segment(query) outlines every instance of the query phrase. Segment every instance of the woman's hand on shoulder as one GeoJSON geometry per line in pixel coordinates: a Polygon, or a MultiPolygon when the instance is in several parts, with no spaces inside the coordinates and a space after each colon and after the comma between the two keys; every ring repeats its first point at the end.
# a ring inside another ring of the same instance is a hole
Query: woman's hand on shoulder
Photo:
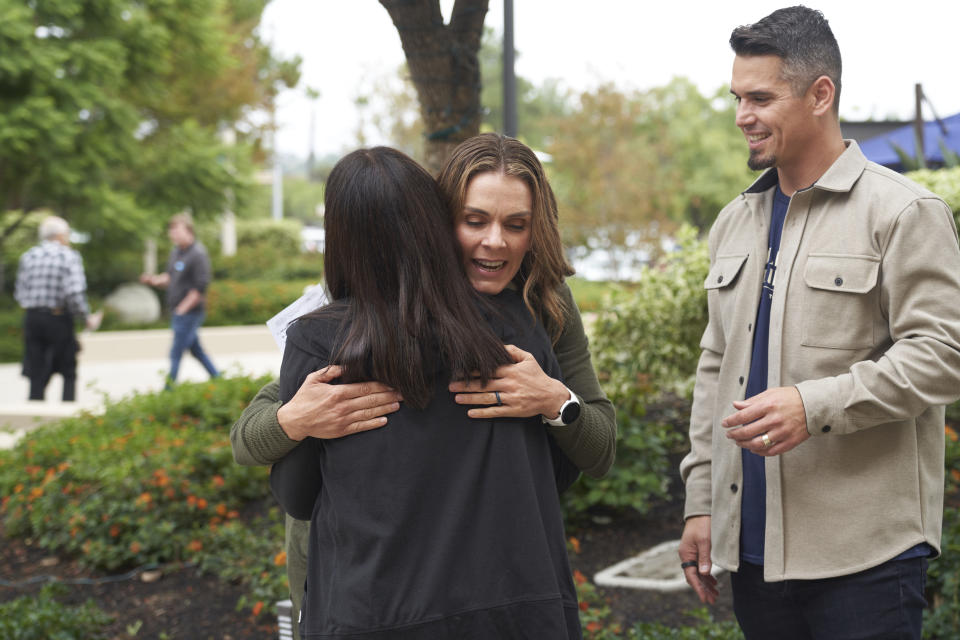
{"type": "Polygon", "coordinates": [[[280,426],[292,440],[300,441],[309,436],[322,439],[333,439],[384,426],[387,422],[386,415],[398,410],[402,397],[398,392],[383,384],[376,382],[365,382],[334,385],[328,383],[342,375],[342,367],[332,365],[308,375],[291,400],[279,408],[277,415],[280,426]]]}
{"type": "Polygon", "coordinates": [[[471,418],[528,417],[540,414],[550,418],[557,418],[560,408],[569,397],[568,389],[560,381],[550,377],[542,369],[533,355],[512,345],[506,345],[506,349],[515,363],[499,367],[492,378],[483,386],[478,379],[466,381],[453,381],[448,388],[455,394],[455,402],[464,405],[486,405],[482,408],[469,409],[468,414],[471,418]]]}

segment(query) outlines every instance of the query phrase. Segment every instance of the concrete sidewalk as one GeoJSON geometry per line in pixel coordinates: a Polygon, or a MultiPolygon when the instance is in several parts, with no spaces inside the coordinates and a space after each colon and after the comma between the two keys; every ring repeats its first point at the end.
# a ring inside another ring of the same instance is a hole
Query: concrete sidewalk
{"type": "MultiPolygon", "coordinates": [[[[45,401],[28,401],[29,383],[21,374],[21,365],[13,363],[0,364],[0,448],[8,448],[24,431],[44,422],[69,416],[84,410],[96,412],[102,410],[106,400],[115,400],[137,393],[162,390],[169,367],[169,350],[172,339],[171,330],[161,330],[82,333],[79,337],[83,349],[78,357],[77,402],[64,404],[60,399],[62,392],[62,378],[56,374],[47,388],[45,401]]],[[[278,375],[282,355],[265,325],[249,326],[200,328],[200,341],[219,370],[226,375],[246,374],[255,375],[267,374],[278,375]]],[[[187,352],[182,360],[179,381],[201,381],[208,378],[204,368],[187,352]]]]}

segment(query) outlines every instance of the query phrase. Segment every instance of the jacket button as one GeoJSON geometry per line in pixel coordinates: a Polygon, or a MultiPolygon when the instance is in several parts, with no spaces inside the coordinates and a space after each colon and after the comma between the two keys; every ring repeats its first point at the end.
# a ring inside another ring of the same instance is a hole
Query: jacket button
{"type": "Polygon", "coordinates": [[[752,323],[749,323],[748,326],[748,332],[751,331],[752,331],[752,323]]]}
{"type": "Polygon", "coordinates": [[[831,428],[831,426],[830,425],[826,425],[822,427],[822,431],[823,433],[827,433],[830,432],[831,428]]]}
{"type": "Polygon", "coordinates": [[[738,487],[736,483],[734,483],[730,485],[730,489],[732,493],[736,493],[738,491],[738,487]]]}
{"type": "Polygon", "coordinates": [[[744,382],[744,378],[745,377],[741,376],[739,378],[739,383],[741,386],[744,382]]]}
{"type": "Polygon", "coordinates": [[[843,280],[841,277],[837,277],[836,279],[835,277],[835,285],[838,286],[838,287],[843,285],[843,280]]]}
{"type": "Polygon", "coordinates": [[[722,283],[723,279],[723,277],[721,274],[717,279],[717,283],[722,283]]]}

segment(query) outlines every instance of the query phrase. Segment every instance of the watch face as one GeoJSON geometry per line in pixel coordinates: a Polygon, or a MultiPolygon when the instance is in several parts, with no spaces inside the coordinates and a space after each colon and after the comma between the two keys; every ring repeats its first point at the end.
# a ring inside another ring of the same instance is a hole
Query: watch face
{"type": "Polygon", "coordinates": [[[579,402],[568,402],[563,409],[560,416],[562,421],[565,425],[569,425],[579,417],[581,409],[579,402]]]}

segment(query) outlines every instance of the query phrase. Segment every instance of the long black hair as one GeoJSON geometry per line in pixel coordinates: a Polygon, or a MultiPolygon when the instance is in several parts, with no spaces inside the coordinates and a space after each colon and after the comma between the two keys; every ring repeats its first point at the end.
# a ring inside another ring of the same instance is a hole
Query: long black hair
{"type": "Polygon", "coordinates": [[[324,268],[327,288],[333,301],[343,301],[344,329],[331,361],[344,367],[344,379],[374,379],[399,390],[409,405],[422,408],[430,401],[437,373],[444,369],[457,379],[477,374],[488,380],[498,366],[510,362],[509,356],[480,313],[483,304],[465,276],[454,245],[451,220],[435,181],[417,162],[393,148],[377,147],[354,151],[340,160],[329,174],[325,192],[325,247],[324,268]]]}

